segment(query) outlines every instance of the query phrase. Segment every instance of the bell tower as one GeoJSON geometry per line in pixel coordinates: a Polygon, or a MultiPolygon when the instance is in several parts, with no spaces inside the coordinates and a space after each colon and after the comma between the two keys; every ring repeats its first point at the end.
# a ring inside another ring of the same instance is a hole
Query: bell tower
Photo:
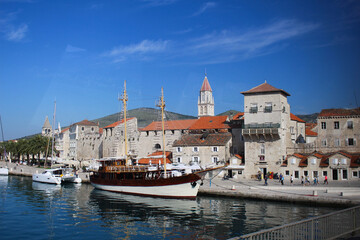
{"type": "Polygon", "coordinates": [[[214,100],[211,87],[207,78],[207,74],[205,72],[205,77],[203,81],[198,100],[198,116],[199,118],[205,116],[214,116],[214,100]]]}

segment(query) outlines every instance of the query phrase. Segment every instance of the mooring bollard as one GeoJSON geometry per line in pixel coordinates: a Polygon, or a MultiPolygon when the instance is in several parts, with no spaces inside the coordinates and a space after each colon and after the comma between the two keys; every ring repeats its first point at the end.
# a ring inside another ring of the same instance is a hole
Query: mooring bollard
{"type": "Polygon", "coordinates": [[[316,190],[313,191],[313,196],[318,196],[318,194],[316,190]]]}
{"type": "Polygon", "coordinates": [[[235,190],[235,185],[232,185],[232,190],[235,190]]]}

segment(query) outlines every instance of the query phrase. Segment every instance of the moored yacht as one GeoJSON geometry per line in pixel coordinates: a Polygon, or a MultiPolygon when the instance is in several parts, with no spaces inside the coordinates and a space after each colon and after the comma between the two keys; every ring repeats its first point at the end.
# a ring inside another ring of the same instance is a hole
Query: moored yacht
{"type": "Polygon", "coordinates": [[[223,168],[223,166],[218,168],[202,170],[198,168],[172,165],[170,160],[166,158],[165,148],[164,127],[164,109],[165,105],[163,97],[163,88],[159,106],[161,110],[163,145],[163,151],[162,158],[159,158],[159,163],[155,165],[150,164],[146,165],[141,165],[135,164],[135,160],[129,158],[127,150],[126,114],[126,103],[127,99],[126,88],[126,81],[124,87],[124,91],[122,100],[124,107],[124,125],[125,129],[124,134],[126,156],[122,158],[103,159],[99,160],[100,166],[99,170],[94,172],[90,177],[90,181],[93,186],[98,189],[115,192],[137,195],[170,198],[180,198],[195,199],[202,180],[208,171],[223,168]]]}
{"type": "Polygon", "coordinates": [[[55,184],[59,184],[68,182],[71,183],[81,183],[81,178],[77,177],[76,175],[71,168],[56,168],[54,169],[48,169],[43,172],[44,173],[35,174],[34,173],[32,177],[33,181],[45,183],[55,184]]]}

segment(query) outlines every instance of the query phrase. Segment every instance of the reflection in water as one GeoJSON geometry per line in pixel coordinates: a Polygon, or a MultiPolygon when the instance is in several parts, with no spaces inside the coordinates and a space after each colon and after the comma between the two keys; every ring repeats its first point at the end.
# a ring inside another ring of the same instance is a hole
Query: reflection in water
{"type": "Polygon", "coordinates": [[[165,239],[225,239],[283,224],[326,213],[333,210],[329,208],[318,208],[299,205],[279,203],[270,203],[263,201],[251,201],[238,199],[222,198],[199,197],[195,200],[184,200],[141,197],[108,192],[94,189],[90,184],[70,184],[61,186],[41,183],[33,183],[31,178],[12,177],[0,178],[0,235],[2,239],[24,238],[29,239],[58,239],[62,238],[75,239],[165,239]]]}

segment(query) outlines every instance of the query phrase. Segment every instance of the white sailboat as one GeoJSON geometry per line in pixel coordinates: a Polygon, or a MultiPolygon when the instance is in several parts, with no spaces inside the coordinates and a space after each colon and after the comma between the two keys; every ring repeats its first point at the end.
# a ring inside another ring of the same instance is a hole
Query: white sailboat
{"type": "MultiPolygon", "coordinates": [[[[77,183],[81,183],[82,180],[74,173],[73,169],[69,168],[64,168],[60,167],[62,168],[57,168],[45,170],[44,172],[37,174],[33,174],[32,179],[36,182],[48,183],[53,184],[60,184],[63,182],[77,183]]],[[[51,163],[51,167],[53,163],[54,147],[54,130],[52,133],[52,144],[51,163]]],[[[54,107],[53,126],[55,126],[56,106],[56,102],[55,100],[54,107]]]]}

